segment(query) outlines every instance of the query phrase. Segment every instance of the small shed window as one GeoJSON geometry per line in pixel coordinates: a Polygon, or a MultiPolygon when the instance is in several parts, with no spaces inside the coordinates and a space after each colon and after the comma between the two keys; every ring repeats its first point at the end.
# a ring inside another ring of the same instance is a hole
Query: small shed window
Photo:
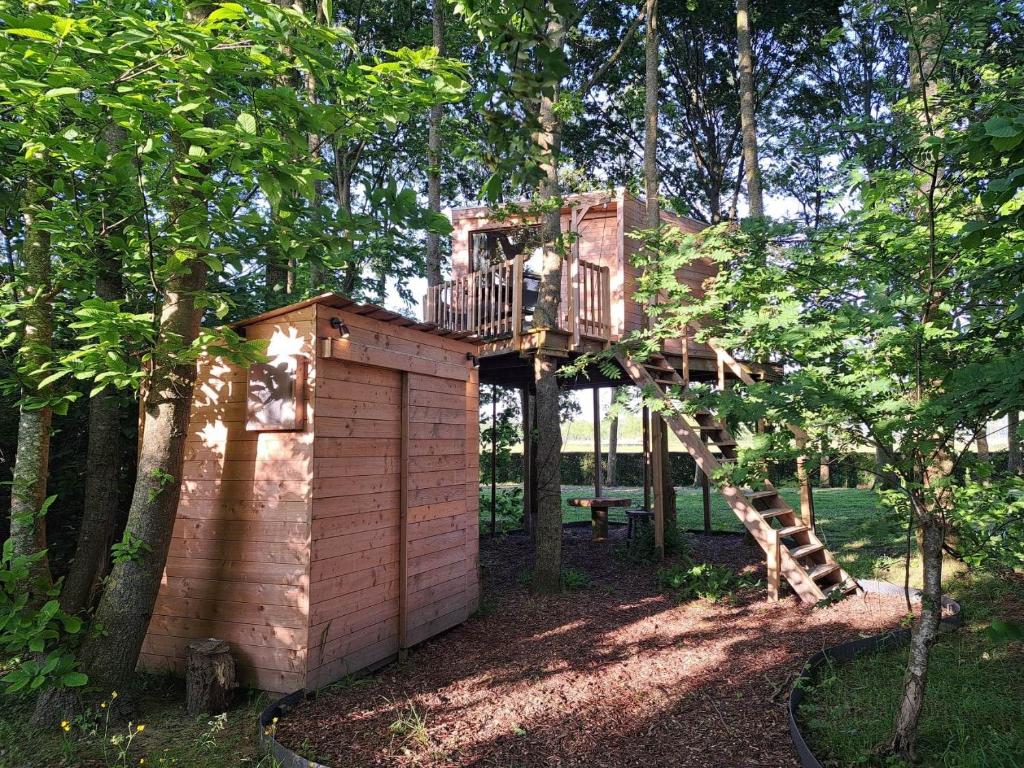
{"type": "Polygon", "coordinates": [[[509,260],[522,253],[530,254],[534,250],[542,245],[541,225],[528,225],[473,232],[471,236],[471,256],[474,272],[483,269],[493,264],[509,260]]]}

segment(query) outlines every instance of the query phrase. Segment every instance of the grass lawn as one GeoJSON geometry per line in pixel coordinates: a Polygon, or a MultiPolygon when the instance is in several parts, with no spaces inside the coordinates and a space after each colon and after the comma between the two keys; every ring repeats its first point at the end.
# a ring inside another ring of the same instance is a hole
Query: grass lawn
{"type": "Polygon", "coordinates": [[[107,707],[100,708],[89,718],[83,717],[48,731],[39,731],[27,723],[31,711],[26,700],[6,701],[0,716],[0,768],[127,768],[131,766],[173,766],[184,768],[277,768],[277,762],[262,753],[258,746],[257,718],[260,711],[270,703],[270,696],[248,691],[239,694],[232,709],[221,718],[188,716],[184,710],[184,687],[181,681],[161,676],[143,676],[137,698],[138,720],[130,725],[106,720],[107,707]]]}
{"type": "MultiPolygon", "coordinates": [[[[997,642],[986,633],[992,617],[1011,616],[1024,621],[1024,580],[1004,580],[982,575],[975,578],[959,577],[951,586],[951,593],[965,604],[971,622],[964,628],[941,637],[933,648],[918,741],[918,764],[946,768],[1018,768],[1024,764],[1024,642],[997,642]]],[[[903,648],[824,668],[815,686],[809,690],[800,714],[803,732],[826,766],[881,766],[893,768],[899,763],[883,762],[877,755],[877,748],[886,742],[899,699],[908,650],[903,648]]]]}
{"type": "MultiPolygon", "coordinates": [[[[878,512],[876,493],[867,489],[831,488],[814,490],[815,509],[819,533],[850,573],[859,577],[902,578],[903,556],[905,549],[905,527],[878,512]]],[[[701,529],[703,525],[703,503],[700,489],[677,488],[677,514],[680,527],[687,529],[701,529]]],[[[713,530],[743,532],[743,527],[722,496],[713,490],[711,496],[711,520],[713,530]]],[[[568,498],[593,496],[593,486],[563,486],[563,518],[566,522],[590,520],[589,510],[568,506],[568,498]]],[[[521,502],[509,501],[499,507],[498,530],[521,527],[521,502]]],[[[637,487],[617,487],[604,490],[606,496],[630,498],[634,507],[642,507],[643,491],[637,487]]],[[[480,504],[480,529],[482,533],[490,532],[490,488],[482,485],[480,504]]],[[[799,508],[799,493],[797,488],[784,488],[781,492],[784,499],[795,508],[799,508]]],[[[610,520],[625,522],[624,509],[610,510],[610,520]]],[[[499,494],[510,493],[516,486],[499,485],[499,494]]]]}

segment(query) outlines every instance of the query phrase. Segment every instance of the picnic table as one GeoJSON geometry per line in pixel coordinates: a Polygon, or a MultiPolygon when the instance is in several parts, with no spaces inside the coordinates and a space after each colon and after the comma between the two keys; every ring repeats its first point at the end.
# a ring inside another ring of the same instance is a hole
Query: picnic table
{"type": "Polygon", "coordinates": [[[594,541],[602,541],[608,538],[608,510],[613,507],[627,507],[631,505],[631,499],[627,498],[592,497],[570,498],[567,503],[571,506],[591,509],[592,517],[592,537],[594,541]]]}

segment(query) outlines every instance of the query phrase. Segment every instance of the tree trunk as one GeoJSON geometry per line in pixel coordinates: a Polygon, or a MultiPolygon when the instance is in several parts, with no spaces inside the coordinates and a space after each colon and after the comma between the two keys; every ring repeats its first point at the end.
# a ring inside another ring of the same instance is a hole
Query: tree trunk
{"type": "Polygon", "coordinates": [[[830,458],[828,454],[828,444],[827,439],[822,438],[821,443],[821,455],[819,467],[819,485],[822,489],[831,487],[830,458]]]}
{"type": "Polygon", "coordinates": [[[937,635],[941,614],[941,588],[944,529],[939,515],[932,513],[926,515],[921,522],[921,550],[923,565],[924,585],[921,614],[912,631],[910,654],[904,678],[903,692],[896,718],[890,749],[909,763],[913,760],[917,729],[927,678],[929,651],[937,635]]]}
{"type": "MultiPolygon", "coordinates": [[[[122,447],[121,426],[122,401],[117,392],[107,388],[90,399],[83,514],[73,561],[65,578],[61,594],[61,608],[71,614],[90,610],[101,578],[105,574],[118,510],[121,454],[122,447]]],[[[117,301],[124,298],[121,257],[109,237],[98,243],[97,268],[95,286],[96,296],[106,301],[117,301]]],[[[109,159],[122,150],[125,136],[123,129],[112,125],[106,132],[109,159]]],[[[120,206],[115,205],[111,213],[115,220],[121,219],[120,206]]],[[[123,226],[111,232],[111,236],[120,236],[123,226]]]]}
{"type": "Polygon", "coordinates": [[[1021,469],[1021,442],[1018,434],[1020,426],[1019,411],[1013,408],[1007,415],[1007,439],[1008,443],[1007,460],[1007,469],[1011,474],[1020,473],[1021,469]]]}
{"type": "Polygon", "coordinates": [[[899,479],[894,472],[885,470],[885,467],[892,462],[892,449],[886,446],[876,445],[874,462],[875,466],[875,476],[872,485],[874,489],[889,490],[897,488],[899,483],[899,479]]]}
{"type": "Polygon", "coordinates": [[[982,461],[988,462],[990,459],[990,449],[987,435],[985,431],[987,428],[987,424],[983,427],[983,431],[979,433],[976,439],[977,452],[979,457],[982,461]]]}
{"type": "Polygon", "coordinates": [[[745,166],[749,213],[752,218],[760,218],[764,216],[764,206],[759,165],[756,120],[756,99],[753,74],[754,68],[748,8],[748,0],[737,0],[737,37],[743,162],[745,166]]]}
{"type": "MultiPolygon", "coordinates": [[[[161,299],[161,313],[154,347],[162,353],[154,356],[154,363],[144,387],[143,413],[140,428],[137,474],[124,537],[129,551],[116,561],[107,580],[94,619],[94,627],[102,631],[90,633],[83,645],[80,661],[92,684],[104,692],[123,687],[134,671],[153,610],[167,556],[180,494],[182,466],[197,366],[188,353],[199,334],[203,305],[196,298],[206,289],[208,268],[200,250],[189,240],[184,240],[174,255],[175,272],[165,279],[161,299]]],[[[181,169],[171,177],[172,189],[184,190],[171,203],[172,212],[179,205],[183,211],[198,204],[188,193],[189,181],[205,169],[192,165],[179,147],[181,169]]],[[[199,23],[210,13],[210,5],[195,5],[188,10],[189,21],[199,23]]]]}
{"type": "Polygon", "coordinates": [[[645,123],[644,146],[644,172],[647,220],[646,225],[648,229],[657,229],[660,225],[659,179],[657,162],[658,128],[659,109],[658,105],[659,75],[658,70],[660,61],[657,25],[657,0],[646,0],[645,33],[645,123]]]}
{"type": "MultiPolygon", "coordinates": [[[[47,493],[47,479],[52,411],[51,407],[31,408],[22,404],[20,408],[15,461],[11,491],[10,534],[14,556],[28,556],[43,552],[47,549],[45,518],[43,508],[47,493]]],[[[20,314],[23,326],[21,361],[32,373],[50,359],[53,335],[53,312],[52,308],[50,236],[40,221],[40,213],[48,207],[49,188],[34,181],[29,181],[24,192],[22,261],[24,266],[24,300],[28,303],[20,314]]],[[[44,555],[31,566],[31,578],[49,584],[51,580],[48,559],[44,555]]],[[[50,389],[37,390],[31,381],[23,388],[22,397],[45,397],[50,389]]]]}
{"type": "MultiPolygon", "coordinates": [[[[154,605],[167,556],[180,493],[181,474],[196,368],[195,363],[171,358],[158,358],[148,383],[140,442],[137,476],[124,539],[134,545],[137,555],[117,560],[109,576],[93,624],[107,631],[90,635],[83,648],[83,663],[91,680],[106,691],[124,685],[135,668],[154,605]]],[[[167,280],[156,348],[187,349],[197,338],[202,311],[196,304],[196,294],[205,288],[207,267],[195,252],[181,255],[183,272],[167,280]]]]}
{"type": "MultiPolygon", "coordinates": [[[[550,594],[560,591],[562,519],[560,460],[562,443],[559,421],[559,389],[556,377],[557,359],[540,349],[535,355],[534,368],[537,441],[537,523],[533,588],[539,593],[550,594]]],[[[563,254],[560,206],[555,205],[545,216],[540,286],[534,320],[534,328],[557,328],[561,295],[561,266],[563,254]]],[[[556,113],[557,87],[551,96],[542,95],[539,102],[539,130],[533,138],[544,159],[542,166],[544,177],[539,189],[541,200],[549,202],[560,197],[558,166],[561,125],[556,113]]],[[[561,19],[556,13],[546,29],[549,45],[554,50],[561,50],[564,32],[561,19]]]]}
{"type": "MultiPolygon", "coordinates": [[[[441,210],[441,127],[443,116],[443,105],[435,104],[430,111],[428,134],[428,170],[427,174],[428,198],[428,210],[438,215],[441,210]]],[[[442,283],[440,235],[430,231],[427,235],[426,274],[428,287],[442,283]]],[[[445,56],[444,33],[444,0],[432,0],[432,30],[433,44],[441,56],[445,56]]]]}

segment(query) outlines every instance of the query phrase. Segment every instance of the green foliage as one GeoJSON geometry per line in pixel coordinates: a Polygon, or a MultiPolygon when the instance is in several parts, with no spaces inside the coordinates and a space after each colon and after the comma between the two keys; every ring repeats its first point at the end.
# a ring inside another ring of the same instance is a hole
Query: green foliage
{"type": "Polygon", "coordinates": [[[567,591],[588,589],[592,587],[593,583],[591,577],[585,572],[574,569],[567,569],[562,572],[562,588],[567,591]]]}
{"type": "Polygon", "coordinates": [[[142,560],[146,554],[151,551],[150,546],[143,540],[134,536],[130,530],[126,528],[120,542],[114,543],[111,547],[111,559],[113,563],[130,562],[137,562],[142,560]]]}
{"type": "Polygon", "coordinates": [[[672,593],[680,602],[699,599],[715,602],[731,598],[736,592],[759,585],[758,580],[748,575],[738,575],[728,567],[705,563],[694,564],[687,558],[680,562],[659,569],[657,573],[657,581],[659,589],[672,593]]]}
{"type": "Polygon", "coordinates": [[[46,555],[40,552],[31,556],[13,556],[13,541],[4,542],[0,566],[0,648],[4,652],[3,676],[0,680],[9,694],[25,690],[33,691],[45,686],[79,687],[86,684],[87,677],[78,671],[72,650],[73,644],[82,629],[82,621],[59,610],[59,585],[36,584],[32,590],[24,588],[30,581],[31,566],[46,555]]]}
{"type": "MultiPolygon", "coordinates": [[[[523,493],[520,487],[512,488],[498,488],[495,498],[495,511],[496,533],[505,533],[523,529],[523,493]]],[[[480,490],[479,501],[479,511],[481,522],[481,531],[490,532],[491,502],[490,487],[480,490]]]]}

